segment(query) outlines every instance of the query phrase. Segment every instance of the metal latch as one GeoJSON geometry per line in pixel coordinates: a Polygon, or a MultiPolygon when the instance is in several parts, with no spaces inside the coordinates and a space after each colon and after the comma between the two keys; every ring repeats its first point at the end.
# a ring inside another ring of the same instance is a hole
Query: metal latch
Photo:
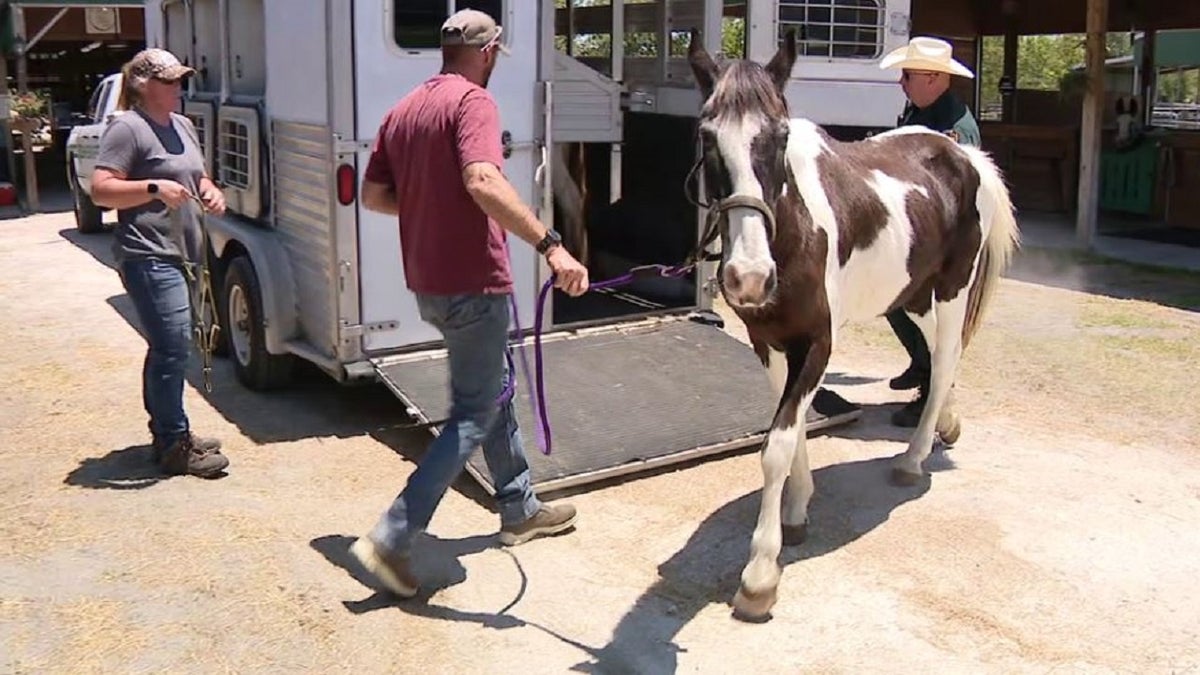
{"type": "Polygon", "coordinates": [[[503,158],[508,159],[512,154],[514,150],[537,147],[540,145],[534,141],[529,141],[514,143],[512,140],[512,135],[509,130],[502,131],[501,139],[503,151],[503,158]]]}

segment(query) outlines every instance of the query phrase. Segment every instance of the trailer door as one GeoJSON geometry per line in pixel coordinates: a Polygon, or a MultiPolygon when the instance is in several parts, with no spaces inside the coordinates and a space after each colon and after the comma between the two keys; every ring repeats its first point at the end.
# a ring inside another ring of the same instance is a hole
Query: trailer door
{"type": "MultiPolygon", "coordinates": [[[[410,90],[440,70],[439,27],[452,12],[469,7],[490,13],[503,27],[502,40],[513,54],[501,56],[488,87],[499,105],[503,129],[511,135],[512,151],[505,164],[504,171],[527,204],[535,205],[534,172],[541,157],[532,144],[539,127],[537,97],[537,3],[530,0],[357,0],[354,5],[356,126],[360,140],[357,165],[360,184],[367,165],[370,143],[386,111],[410,90]]],[[[440,339],[438,333],[419,318],[414,297],[406,288],[396,219],[366,210],[358,206],[359,257],[364,351],[373,352],[391,350],[440,339]]],[[[513,273],[520,300],[533,295],[537,259],[531,248],[513,240],[513,273]]],[[[522,315],[532,308],[527,300],[521,304],[522,315]]]]}

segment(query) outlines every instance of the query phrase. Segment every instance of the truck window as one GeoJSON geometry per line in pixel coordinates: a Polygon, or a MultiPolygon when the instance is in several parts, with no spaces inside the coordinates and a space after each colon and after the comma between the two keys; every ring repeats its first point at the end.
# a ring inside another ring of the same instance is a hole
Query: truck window
{"type": "Polygon", "coordinates": [[[882,0],[778,0],[778,17],[779,41],[790,29],[801,29],[803,37],[799,44],[800,55],[810,57],[857,59],[879,59],[883,48],[885,14],[882,0]]]}
{"type": "MultiPolygon", "coordinates": [[[[393,37],[398,46],[406,50],[421,49],[438,49],[441,25],[450,14],[463,9],[477,9],[490,15],[502,25],[504,13],[504,0],[393,0],[393,37]]],[[[501,41],[508,45],[508,33],[502,35],[501,41]]]]}

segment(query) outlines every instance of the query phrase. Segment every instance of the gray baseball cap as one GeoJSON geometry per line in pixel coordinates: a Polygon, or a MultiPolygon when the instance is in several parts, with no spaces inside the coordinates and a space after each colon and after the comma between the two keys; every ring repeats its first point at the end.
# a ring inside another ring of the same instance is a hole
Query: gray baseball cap
{"type": "Polygon", "coordinates": [[[482,48],[492,44],[504,54],[509,55],[510,51],[500,42],[502,29],[491,16],[484,12],[472,9],[465,9],[455,13],[446,19],[441,28],[441,45],[463,45],[476,46],[482,48]]]}

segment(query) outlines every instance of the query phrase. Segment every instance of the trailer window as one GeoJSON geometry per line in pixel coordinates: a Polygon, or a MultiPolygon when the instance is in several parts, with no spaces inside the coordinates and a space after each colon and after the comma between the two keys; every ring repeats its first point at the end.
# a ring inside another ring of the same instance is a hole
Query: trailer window
{"type": "Polygon", "coordinates": [[[882,0],[778,0],[778,36],[781,42],[786,32],[793,29],[800,30],[799,51],[800,56],[831,58],[874,59],[881,57],[884,35],[884,12],[882,0]]]}
{"type": "MultiPolygon", "coordinates": [[[[504,0],[393,0],[393,36],[397,45],[404,49],[438,49],[440,42],[439,38],[441,25],[450,14],[463,9],[475,9],[487,13],[502,25],[504,13],[504,0]]],[[[500,39],[506,46],[509,42],[507,32],[500,39]]]]}

